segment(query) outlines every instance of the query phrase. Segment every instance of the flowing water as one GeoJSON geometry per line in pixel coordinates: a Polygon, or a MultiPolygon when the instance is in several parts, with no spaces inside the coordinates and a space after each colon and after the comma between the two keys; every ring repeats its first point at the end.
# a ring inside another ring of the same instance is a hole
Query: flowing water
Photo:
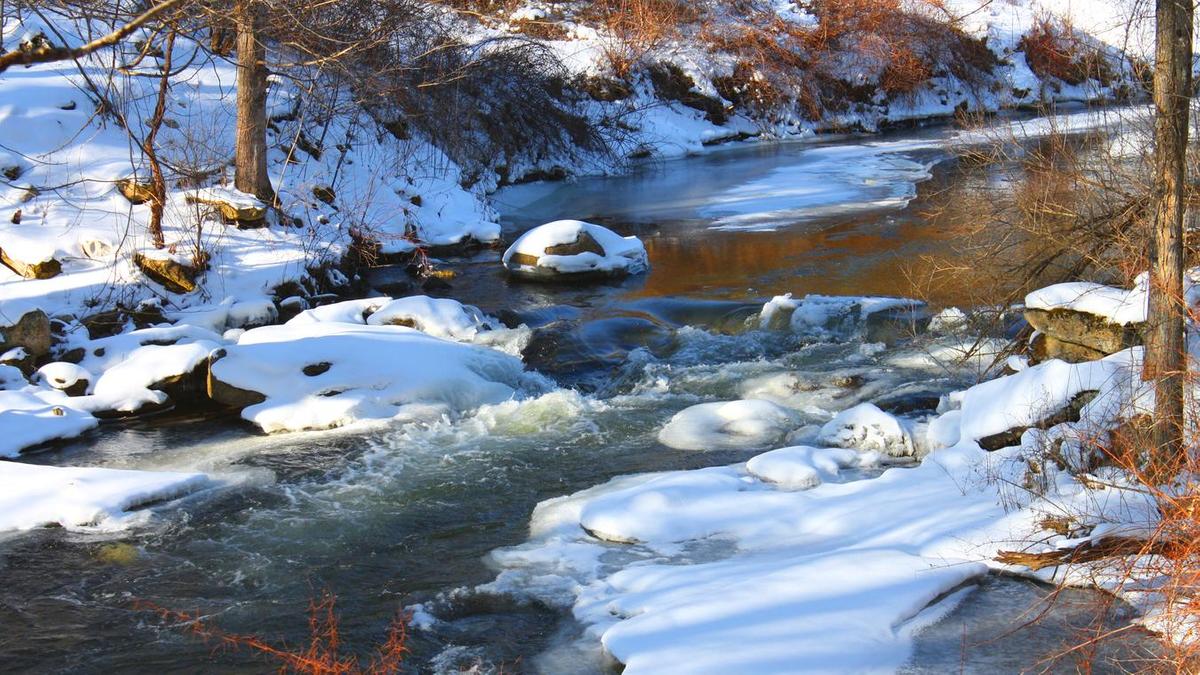
{"type": "MultiPolygon", "coordinates": [[[[650,167],[631,176],[512,188],[498,195],[509,237],[538,222],[566,216],[593,219],[645,238],[654,269],[644,277],[585,287],[509,283],[500,272],[496,251],[449,263],[460,274],[446,294],[535,329],[527,364],[555,379],[562,388],[536,398],[490,407],[464,418],[391,429],[262,436],[237,421],[215,415],[150,419],[108,426],[81,440],[28,456],[32,462],[207,471],[222,478],[225,486],[151,509],[133,529],[108,535],[41,530],[0,539],[0,668],[7,672],[261,672],[270,668],[250,653],[221,651],[146,611],[143,603],[202,615],[219,628],[302,644],[308,635],[304,608],[325,588],[337,595],[346,650],[368,657],[398,610],[420,602],[432,608],[440,622],[412,634],[412,672],[450,671],[479,665],[483,671],[573,673],[602,672],[607,666],[596,652],[572,648],[581,628],[559,609],[470,589],[495,577],[483,560],[489,550],[522,542],[535,503],[633,472],[710,466],[744,460],[751,452],[680,452],[658,444],[655,433],[678,410],[701,401],[737,398],[748,379],[787,371],[801,373],[814,383],[805,400],[806,422],[820,423],[832,412],[866,399],[916,417],[929,414],[938,394],[970,382],[975,373],[931,360],[924,344],[900,344],[882,351],[864,346],[855,329],[826,341],[746,328],[764,301],[779,292],[911,295],[906,268],[926,255],[945,253],[954,233],[921,214],[930,197],[952,187],[944,171],[946,129],[875,139],[743,148],[650,167]],[[848,374],[858,379],[854,388],[830,385],[848,374]]],[[[966,644],[1000,670],[1031,665],[1073,633],[1064,627],[1015,634],[998,617],[1018,617],[1048,590],[999,578],[985,583],[918,642],[913,672],[956,670],[966,644]]],[[[968,301],[965,289],[943,288],[933,298],[938,305],[968,301]]],[[[1079,604],[1097,603],[1097,593],[1069,593],[1079,604]]],[[[1149,644],[1139,635],[1121,648],[1126,653],[1149,644]]]]}

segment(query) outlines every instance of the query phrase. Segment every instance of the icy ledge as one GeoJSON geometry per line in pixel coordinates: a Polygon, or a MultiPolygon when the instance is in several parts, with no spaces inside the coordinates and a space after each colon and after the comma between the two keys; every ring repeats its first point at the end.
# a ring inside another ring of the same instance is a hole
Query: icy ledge
{"type": "Polygon", "coordinates": [[[154,472],[97,468],[59,467],[32,465],[0,460],[0,531],[24,530],[56,524],[67,529],[108,530],[124,529],[132,516],[127,511],[152,502],[171,499],[205,486],[209,480],[203,473],[154,472]]]}

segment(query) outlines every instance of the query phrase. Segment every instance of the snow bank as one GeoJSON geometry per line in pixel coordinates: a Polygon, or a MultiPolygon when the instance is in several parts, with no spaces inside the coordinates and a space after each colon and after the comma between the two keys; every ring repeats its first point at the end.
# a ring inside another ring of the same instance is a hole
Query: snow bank
{"type": "Polygon", "coordinates": [[[832,479],[843,462],[849,465],[853,451],[789,448],[759,455],[748,464],[618,478],[605,485],[541,503],[534,512],[529,543],[493,552],[491,559],[501,570],[497,579],[479,590],[508,593],[571,608],[576,618],[589,627],[584,641],[597,639],[630,673],[713,673],[882,672],[896,670],[908,658],[912,633],[951,607],[957,596],[929,611],[925,608],[988,570],[983,562],[997,545],[1033,528],[1026,513],[1008,514],[977,468],[988,464],[989,456],[977,449],[940,450],[915,468],[892,468],[876,478],[846,482],[827,482],[807,490],[759,479],[756,470],[784,477],[818,457],[832,479]],[[619,549],[607,542],[627,542],[619,549]]]}
{"type": "Polygon", "coordinates": [[[519,359],[492,349],[446,341],[406,327],[365,325],[337,322],[308,322],[247,330],[211,368],[211,379],[219,384],[256,395],[243,399],[243,404],[259,399],[242,410],[242,416],[269,432],[330,428],[370,420],[429,421],[491,403],[498,403],[520,395],[523,387],[540,387],[540,379],[525,373],[519,359]]]}
{"type": "Polygon", "coordinates": [[[23,530],[50,525],[57,525],[71,529],[107,530],[120,529],[127,517],[126,511],[151,502],[170,499],[203,487],[209,481],[204,474],[136,471],[96,468],[58,467],[29,465],[11,461],[0,461],[0,530],[23,530]]]}
{"type": "Polygon", "coordinates": [[[73,407],[73,399],[61,391],[26,387],[18,390],[0,390],[0,457],[16,457],[23,449],[53,440],[75,437],[97,426],[98,422],[91,414],[73,407]]]}
{"type": "Polygon", "coordinates": [[[533,228],[518,238],[503,254],[502,262],[513,273],[534,278],[597,273],[611,275],[640,273],[648,269],[649,263],[645,247],[636,236],[623,237],[601,226],[576,220],[559,220],[533,228]]]}
{"type": "Polygon", "coordinates": [[[669,447],[688,450],[704,450],[761,448],[779,441],[797,425],[797,417],[795,413],[777,404],[764,400],[738,400],[694,405],[674,415],[658,434],[658,440],[669,447]]]}

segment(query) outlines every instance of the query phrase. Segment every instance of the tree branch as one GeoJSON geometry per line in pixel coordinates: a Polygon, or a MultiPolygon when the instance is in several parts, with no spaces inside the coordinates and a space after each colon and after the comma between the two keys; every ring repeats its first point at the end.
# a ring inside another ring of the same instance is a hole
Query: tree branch
{"type": "Polygon", "coordinates": [[[0,74],[14,65],[28,65],[61,61],[81,58],[99,50],[114,45],[159,15],[177,5],[181,4],[185,0],[166,0],[150,8],[119,29],[76,48],[45,46],[28,49],[18,48],[0,55],[0,74]]]}

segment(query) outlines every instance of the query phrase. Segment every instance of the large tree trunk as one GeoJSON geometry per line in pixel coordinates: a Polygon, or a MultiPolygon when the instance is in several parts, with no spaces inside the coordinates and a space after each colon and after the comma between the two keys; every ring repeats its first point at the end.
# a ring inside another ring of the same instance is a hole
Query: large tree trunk
{"type": "Polygon", "coordinates": [[[1182,458],[1183,440],[1184,390],[1187,364],[1185,341],[1186,307],[1183,295],[1183,229],[1186,151],[1188,135],[1188,110],[1191,86],[1192,34],[1193,10],[1191,0],[1156,0],[1156,56],[1154,76],[1155,142],[1153,200],[1154,228],[1144,377],[1155,381],[1156,407],[1152,437],[1152,465],[1162,471],[1159,477],[1166,478],[1182,458]]]}
{"type": "Polygon", "coordinates": [[[235,160],[235,187],[240,191],[252,194],[269,203],[273,202],[274,194],[267,171],[266,119],[267,73],[265,62],[265,47],[259,39],[258,29],[260,25],[258,3],[253,0],[240,0],[235,7],[237,30],[237,114],[235,160]]]}

